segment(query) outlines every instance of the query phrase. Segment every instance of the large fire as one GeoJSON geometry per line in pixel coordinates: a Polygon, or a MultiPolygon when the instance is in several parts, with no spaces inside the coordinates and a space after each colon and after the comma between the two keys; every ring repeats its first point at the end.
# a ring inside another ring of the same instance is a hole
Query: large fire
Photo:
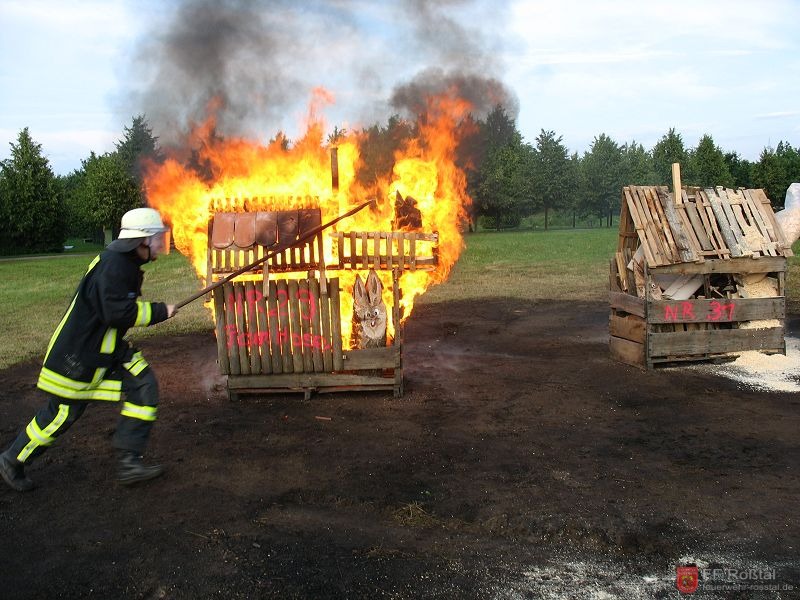
{"type": "MultiPolygon", "coordinates": [[[[257,210],[281,210],[320,207],[323,223],[370,199],[377,199],[374,205],[340,222],[324,234],[326,263],[333,264],[334,247],[328,234],[333,231],[391,231],[395,227],[395,195],[414,198],[421,217],[420,231],[439,232],[438,267],[433,271],[406,271],[400,277],[404,318],[411,314],[415,299],[431,285],[445,280],[464,246],[460,229],[471,201],[466,191],[465,175],[455,162],[459,126],[471,107],[464,101],[447,95],[430,99],[427,113],[417,122],[416,135],[395,154],[392,174],[388,181],[379,181],[368,189],[357,182],[363,133],[344,134],[335,141],[338,159],[338,189],[332,188],[330,148],[324,142],[324,124],[311,109],[304,136],[289,147],[281,137],[266,145],[243,138],[220,138],[215,135],[215,115],[220,106],[210,105],[208,120],[192,129],[190,145],[192,150],[182,157],[175,154],[162,163],[148,168],[145,182],[149,204],[160,211],[171,227],[176,248],[190,259],[199,277],[206,283],[208,223],[214,206],[224,200],[225,210],[242,211],[257,198],[257,210]]],[[[342,331],[345,342],[350,338],[352,303],[351,293],[356,271],[336,272],[346,293],[342,295],[342,331]]],[[[392,304],[391,273],[379,270],[387,306],[392,304]]]]}

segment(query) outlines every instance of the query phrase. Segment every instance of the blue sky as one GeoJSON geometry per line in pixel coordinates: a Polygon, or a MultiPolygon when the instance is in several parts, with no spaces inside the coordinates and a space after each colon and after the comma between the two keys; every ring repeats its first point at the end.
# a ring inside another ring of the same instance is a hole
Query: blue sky
{"type": "MultiPolygon", "coordinates": [[[[337,102],[324,113],[329,126],[359,127],[387,115],[386,102],[393,88],[428,67],[469,69],[502,80],[519,99],[518,128],[531,143],[542,129],[554,130],[572,152],[585,153],[596,136],[604,132],[620,143],[636,140],[649,148],[673,126],[690,148],[707,132],[723,148],[755,161],[763,148],[783,140],[800,147],[800,0],[729,1],[715,0],[674,0],[670,2],[631,0],[540,2],[415,1],[404,4],[348,0],[280,1],[238,4],[264,7],[276,47],[268,66],[281,72],[280,82],[269,80],[269,71],[249,71],[253,58],[230,76],[264,80],[261,101],[242,121],[253,129],[236,132],[268,137],[277,130],[297,133],[313,86],[322,85],[334,92],[337,102]]],[[[27,126],[58,174],[69,173],[90,153],[111,150],[133,115],[145,111],[160,94],[153,82],[159,65],[158,42],[169,28],[177,3],[121,1],[0,0],[0,158],[9,157],[9,143],[27,126]]],[[[168,140],[167,124],[176,114],[155,117],[155,134],[168,140]]],[[[181,98],[164,93],[166,111],[181,104],[181,98]]]]}

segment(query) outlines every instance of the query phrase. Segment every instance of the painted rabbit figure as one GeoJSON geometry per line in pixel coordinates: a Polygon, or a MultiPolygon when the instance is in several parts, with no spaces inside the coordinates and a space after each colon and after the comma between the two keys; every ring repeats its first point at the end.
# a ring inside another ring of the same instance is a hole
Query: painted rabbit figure
{"type": "Polygon", "coordinates": [[[353,293],[354,302],[353,321],[353,346],[359,348],[382,347],[386,346],[387,336],[387,310],[382,298],[382,284],[374,270],[370,270],[365,285],[360,276],[356,275],[353,293]]]}

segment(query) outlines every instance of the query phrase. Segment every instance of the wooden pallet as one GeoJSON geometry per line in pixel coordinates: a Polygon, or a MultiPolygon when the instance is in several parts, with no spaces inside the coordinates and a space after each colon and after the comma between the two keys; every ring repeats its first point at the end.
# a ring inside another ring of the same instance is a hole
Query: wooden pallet
{"type": "Polygon", "coordinates": [[[340,232],[332,234],[338,253],[338,264],[331,268],[346,269],[394,269],[415,271],[420,270],[434,270],[438,263],[438,233],[428,233],[398,231],[390,232],[354,232],[340,232]]]}
{"type": "Polygon", "coordinates": [[[301,390],[308,397],[312,391],[377,390],[392,390],[397,398],[403,393],[402,356],[402,331],[400,307],[399,274],[396,269],[393,273],[393,297],[392,316],[396,334],[390,345],[383,348],[357,349],[343,349],[339,279],[320,280],[316,278],[269,280],[266,294],[262,293],[262,281],[237,280],[225,284],[213,292],[218,358],[221,372],[228,376],[228,388],[232,398],[241,393],[270,393],[301,390]]]}
{"type": "Polygon", "coordinates": [[[745,256],[756,258],[763,256],[792,256],[792,252],[776,220],[769,201],[761,190],[731,190],[720,187],[690,192],[683,190],[678,204],[665,187],[643,186],[628,186],[623,189],[623,207],[622,220],[631,222],[621,226],[618,253],[631,246],[630,239],[634,230],[643,249],[648,266],[654,267],[685,262],[701,262],[708,258],[733,258],[745,256]]]}

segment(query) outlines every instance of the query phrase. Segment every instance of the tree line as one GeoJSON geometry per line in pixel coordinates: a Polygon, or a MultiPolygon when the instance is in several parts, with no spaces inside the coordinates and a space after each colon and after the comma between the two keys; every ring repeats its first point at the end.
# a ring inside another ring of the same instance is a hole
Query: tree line
{"type": "MultiPolygon", "coordinates": [[[[468,115],[459,125],[456,161],[467,175],[467,191],[473,199],[469,227],[513,228],[532,215],[540,215],[547,229],[553,214],[569,215],[572,225],[590,218],[610,226],[620,207],[621,188],[626,185],[672,185],[671,164],[681,163],[683,185],[763,188],[776,208],[782,206],[787,187],[800,179],[800,150],[783,141],[763,149],[757,162],[746,161],[737,153],[720,149],[709,134],[703,135],[695,148],[687,148],[680,134],[672,127],[650,150],[635,141],[619,143],[604,133],[597,135],[584,155],[569,151],[557,133],[542,129],[534,141],[526,141],[512,118],[499,106],[481,120],[468,115]]],[[[125,129],[114,150],[101,155],[92,152],[73,173],[63,176],[54,175],[40,144],[35,142],[26,127],[10,145],[10,157],[0,162],[0,255],[61,250],[66,237],[99,237],[97,232],[117,226],[123,213],[146,202],[142,170],[143,160],[160,161],[163,153],[144,116],[138,114],[125,129]]],[[[361,162],[356,178],[367,188],[390,179],[395,152],[416,136],[418,124],[393,114],[385,124],[375,124],[352,133],[360,138],[361,162]]],[[[348,132],[335,128],[326,141],[332,145],[348,132]]],[[[282,149],[291,148],[291,142],[279,131],[282,149]]]]}

